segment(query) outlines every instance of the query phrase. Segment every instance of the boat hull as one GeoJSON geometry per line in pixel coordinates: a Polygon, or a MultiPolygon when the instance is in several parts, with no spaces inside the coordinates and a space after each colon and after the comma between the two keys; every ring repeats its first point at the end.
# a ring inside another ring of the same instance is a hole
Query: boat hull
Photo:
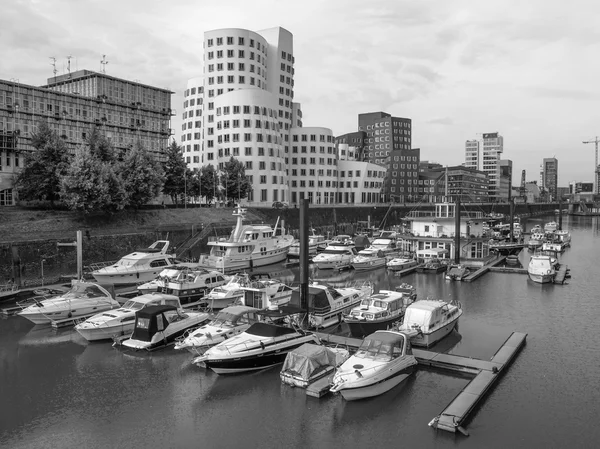
{"type": "Polygon", "coordinates": [[[545,274],[539,274],[527,272],[529,277],[533,282],[542,284],[545,283],[552,283],[555,276],[555,273],[545,274]]]}
{"type": "Polygon", "coordinates": [[[402,370],[383,380],[367,385],[355,388],[345,388],[340,390],[340,393],[344,399],[348,401],[357,400],[378,396],[389,391],[407,379],[414,371],[414,365],[402,369],[402,370]]]}
{"type": "Polygon", "coordinates": [[[379,268],[386,265],[386,259],[384,258],[380,258],[382,259],[371,260],[363,262],[354,262],[352,263],[352,267],[357,271],[364,271],[379,268]]]}
{"type": "Polygon", "coordinates": [[[345,320],[349,328],[352,337],[357,338],[362,338],[375,332],[378,330],[387,330],[396,322],[400,321],[404,314],[393,316],[392,317],[380,320],[345,320]]]}
{"type": "Polygon", "coordinates": [[[27,319],[35,324],[50,324],[66,320],[75,320],[81,318],[87,318],[101,312],[110,310],[114,307],[107,306],[103,307],[96,306],[94,307],[77,307],[75,312],[70,310],[54,311],[46,313],[36,312],[31,314],[27,309],[17,314],[20,316],[27,319]]]}
{"type": "Polygon", "coordinates": [[[419,346],[428,348],[436,343],[448,335],[456,326],[460,315],[458,315],[453,321],[449,322],[445,325],[431,332],[424,333],[420,333],[415,336],[411,337],[410,341],[413,346],[419,346]]]}
{"type": "Polygon", "coordinates": [[[317,267],[319,269],[338,269],[350,267],[352,263],[351,257],[346,259],[335,259],[321,260],[315,261],[313,258],[313,262],[317,267]]]}
{"type": "Polygon", "coordinates": [[[262,255],[258,254],[242,259],[234,259],[226,258],[223,262],[222,258],[216,261],[211,261],[210,256],[201,261],[200,263],[202,267],[229,273],[246,269],[251,269],[274,264],[284,261],[287,258],[289,246],[281,249],[273,251],[273,254],[262,255]]]}
{"type": "Polygon", "coordinates": [[[417,264],[416,260],[415,262],[398,265],[387,265],[388,270],[393,271],[400,271],[411,268],[417,265],[417,264]]]}
{"type": "Polygon", "coordinates": [[[100,271],[91,273],[96,281],[100,284],[125,285],[130,285],[149,282],[156,278],[165,267],[160,267],[159,269],[129,272],[104,272],[100,271]]]}

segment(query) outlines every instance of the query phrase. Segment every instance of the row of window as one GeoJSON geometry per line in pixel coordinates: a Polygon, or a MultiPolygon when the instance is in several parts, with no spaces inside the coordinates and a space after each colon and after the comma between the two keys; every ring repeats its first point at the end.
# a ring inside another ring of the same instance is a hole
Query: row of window
{"type": "MultiPolygon", "coordinates": [[[[334,154],[335,152],[333,147],[328,145],[327,149],[327,153],[330,154],[334,154]]],[[[300,149],[301,149],[300,153],[307,153],[307,146],[301,146],[300,149]]],[[[319,149],[319,153],[325,154],[325,147],[320,145],[319,149]]],[[[310,153],[316,153],[316,146],[310,146],[310,153]]],[[[293,146],[292,149],[292,153],[298,153],[298,146],[293,146]]]]}
{"type": "MultiPolygon", "coordinates": [[[[253,77],[249,77],[249,85],[253,86],[255,85],[260,88],[261,86],[261,79],[257,80],[253,77]]],[[[227,75],[227,84],[232,84],[236,83],[235,76],[231,75],[227,75]]],[[[237,84],[246,84],[246,77],[242,75],[238,76],[237,84]]],[[[216,76],[216,84],[224,84],[224,76],[216,76]]],[[[215,85],[215,77],[208,77],[208,85],[215,85]]],[[[262,87],[266,88],[266,82],[262,82],[262,87]]],[[[209,91],[209,96],[211,96],[210,93],[209,91]]]]}
{"type": "MultiPolygon", "coordinates": [[[[279,132],[279,127],[278,123],[274,121],[263,120],[254,120],[254,128],[259,129],[273,130],[279,132]]],[[[225,120],[217,122],[217,130],[225,129],[229,129],[231,124],[231,128],[240,128],[241,121],[237,119],[233,120],[225,120]]],[[[252,121],[249,119],[243,119],[243,128],[252,128],[252,121]]]]}
{"type": "MultiPolygon", "coordinates": [[[[250,51],[249,54],[249,60],[253,61],[254,60],[266,67],[266,56],[263,56],[261,62],[261,55],[250,51]]],[[[235,50],[227,50],[226,55],[227,58],[236,58],[235,50]]],[[[238,50],[237,58],[244,59],[246,54],[244,50],[238,50]]],[[[223,50],[218,50],[216,53],[216,58],[221,60],[224,56],[223,50]]],[[[211,51],[207,53],[208,60],[212,60],[215,59],[215,53],[211,51]]]]}
{"type": "MultiPolygon", "coordinates": [[[[227,36],[224,42],[224,37],[216,37],[216,46],[222,46],[225,41],[227,45],[235,45],[235,38],[232,36],[227,36]]],[[[239,36],[237,39],[237,46],[245,46],[246,41],[246,37],[239,36]]],[[[256,41],[256,49],[265,53],[266,45],[262,44],[258,41],[256,41]]],[[[207,47],[213,47],[215,42],[214,38],[208,38],[207,41],[207,47]]],[[[251,48],[255,48],[255,39],[248,39],[248,46],[251,48]]]]}
{"type": "MultiPolygon", "coordinates": [[[[298,142],[299,140],[303,142],[311,141],[312,142],[317,142],[317,136],[316,134],[306,135],[308,134],[303,134],[299,135],[295,134],[291,137],[293,142],[298,142]]],[[[320,134],[319,137],[319,142],[328,142],[332,143],[334,142],[334,138],[330,135],[324,135],[320,134]]]]}
{"type": "MultiPolygon", "coordinates": [[[[224,71],[224,64],[222,63],[215,64],[208,64],[208,72],[214,72],[216,66],[216,71],[224,71]]],[[[249,64],[249,73],[256,73],[261,76],[261,67],[257,67],[253,64],[249,64]]],[[[236,70],[236,64],[232,62],[227,63],[227,71],[231,72],[232,71],[236,70]]],[[[238,66],[238,71],[245,72],[245,63],[238,63],[237,68],[238,66]]],[[[264,77],[266,77],[266,71],[264,68],[263,71],[264,77]]]]}

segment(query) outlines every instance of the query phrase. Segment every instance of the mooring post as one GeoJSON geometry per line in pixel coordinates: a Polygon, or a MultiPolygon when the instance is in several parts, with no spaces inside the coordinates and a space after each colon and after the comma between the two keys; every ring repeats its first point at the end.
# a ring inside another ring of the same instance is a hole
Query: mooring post
{"type": "Polygon", "coordinates": [[[82,251],[82,231],[78,229],[77,234],[76,240],[77,252],[77,280],[82,280],[83,276],[83,272],[82,251]]]}
{"type": "Polygon", "coordinates": [[[558,206],[559,214],[558,226],[558,230],[562,230],[562,198],[559,196],[558,206]]]}
{"type": "Polygon", "coordinates": [[[300,275],[300,305],[302,309],[306,311],[306,323],[308,327],[308,314],[309,310],[308,299],[308,287],[309,273],[308,269],[309,255],[309,247],[308,243],[309,235],[309,216],[308,218],[309,203],[307,199],[300,199],[300,222],[299,237],[300,245],[299,249],[300,275]]]}
{"type": "Polygon", "coordinates": [[[460,208],[460,199],[458,196],[455,203],[455,243],[454,260],[455,264],[460,264],[460,233],[461,229],[460,208]]]}

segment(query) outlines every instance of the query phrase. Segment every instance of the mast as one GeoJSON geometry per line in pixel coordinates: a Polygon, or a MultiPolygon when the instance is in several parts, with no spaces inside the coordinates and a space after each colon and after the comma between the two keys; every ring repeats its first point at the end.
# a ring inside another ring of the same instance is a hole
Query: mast
{"type": "Polygon", "coordinates": [[[460,262],[460,227],[461,223],[460,214],[460,197],[457,197],[455,205],[455,241],[454,262],[458,265],[460,262]]]}
{"type": "Polygon", "coordinates": [[[301,309],[306,311],[306,325],[308,326],[309,307],[308,300],[308,291],[309,269],[308,265],[309,259],[309,252],[308,237],[309,233],[308,218],[309,204],[307,199],[300,199],[300,246],[299,250],[300,262],[300,305],[301,309]]]}

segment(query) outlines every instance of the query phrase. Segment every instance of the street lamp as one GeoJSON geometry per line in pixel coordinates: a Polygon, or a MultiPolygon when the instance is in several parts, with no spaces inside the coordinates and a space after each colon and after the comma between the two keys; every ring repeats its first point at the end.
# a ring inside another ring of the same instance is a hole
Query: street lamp
{"type": "Polygon", "coordinates": [[[44,265],[45,259],[42,259],[41,262],[41,272],[42,284],[42,288],[44,285],[44,265]]]}

